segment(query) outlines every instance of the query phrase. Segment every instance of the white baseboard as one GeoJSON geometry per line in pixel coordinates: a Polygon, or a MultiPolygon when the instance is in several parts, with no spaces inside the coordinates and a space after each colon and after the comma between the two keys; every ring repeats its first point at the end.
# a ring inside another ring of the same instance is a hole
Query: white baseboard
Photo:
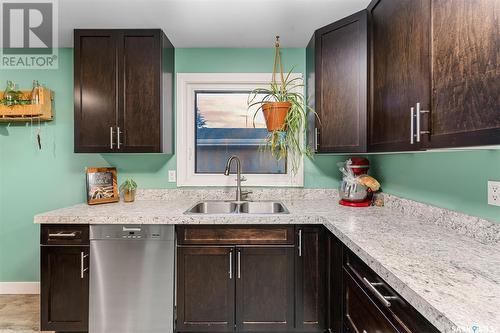
{"type": "Polygon", "coordinates": [[[40,288],[40,282],[0,282],[0,294],[39,294],[40,288]]]}

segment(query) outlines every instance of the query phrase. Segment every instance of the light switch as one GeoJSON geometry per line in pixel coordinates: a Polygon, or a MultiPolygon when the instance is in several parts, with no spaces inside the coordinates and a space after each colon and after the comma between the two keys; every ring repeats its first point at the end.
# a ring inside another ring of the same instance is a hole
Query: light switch
{"type": "Polygon", "coordinates": [[[176,182],[176,170],[168,170],[168,182],[176,182]]]}

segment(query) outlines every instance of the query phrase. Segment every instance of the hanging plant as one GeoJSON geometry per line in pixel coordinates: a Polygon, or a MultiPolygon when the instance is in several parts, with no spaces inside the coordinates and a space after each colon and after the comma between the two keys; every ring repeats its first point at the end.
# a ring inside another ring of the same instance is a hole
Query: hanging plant
{"type": "Polygon", "coordinates": [[[269,88],[257,88],[250,92],[248,99],[248,107],[259,105],[253,116],[255,128],[255,119],[259,111],[262,111],[264,116],[267,128],[269,132],[266,141],[266,148],[271,151],[272,155],[278,160],[289,157],[292,164],[292,170],[295,174],[300,164],[300,161],[303,155],[312,157],[312,151],[304,143],[303,137],[307,127],[307,121],[309,112],[315,113],[313,109],[307,105],[303,93],[303,79],[299,77],[292,77],[293,68],[285,74],[281,60],[279,37],[277,35],[275,45],[275,53],[272,78],[269,88]],[[279,81],[276,79],[279,72],[279,81]]]}

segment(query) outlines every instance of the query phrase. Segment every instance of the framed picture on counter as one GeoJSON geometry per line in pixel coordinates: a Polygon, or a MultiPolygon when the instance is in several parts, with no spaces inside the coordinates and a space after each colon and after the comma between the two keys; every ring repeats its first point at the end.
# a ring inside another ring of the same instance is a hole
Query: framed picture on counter
{"type": "Polygon", "coordinates": [[[108,167],[103,167],[99,168],[93,167],[88,167],[86,170],[86,180],[87,198],[87,202],[89,205],[114,202],[119,202],[119,195],[117,183],[117,173],[116,168],[108,167]]]}

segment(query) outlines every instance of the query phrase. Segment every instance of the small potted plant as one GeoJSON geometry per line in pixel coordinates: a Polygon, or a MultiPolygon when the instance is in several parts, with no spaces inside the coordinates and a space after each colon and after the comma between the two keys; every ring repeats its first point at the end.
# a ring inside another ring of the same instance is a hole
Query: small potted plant
{"type": "Polygon", "coordinates": [[[135,195],[137,187],[137,185],[135,181],[131,179],[126,179],[120,186],[120,192],[123,192],[124,196],[124,201],[127,202],[133,202],[135,199],[135,195]]]}
{"type": "Polygon", "coordinates": [[[279,36],[277,36],[275,46],[275,55],[272,80],[269,88],[257,88],[250,92],[248,99],[248,104],[249,108],[258,104],[259,108],[254,113],[254,120],[260,110],[263,112],[269,134],[267,138],[267,147],[276,159],[291,157],[292,169],[295,173],[299,165],[300,159],[303,155],[312,156],[312,153],[309,147],[305,146],[301,137],[305,134],[309,112],[315,111],[307,105],[303,93],[303,79],[300,77],[292,77],[293,68],[285,74],[283,71],[280,54],[279,36]],[[279,71],[280,80],[275,79],[279,71]]]}

